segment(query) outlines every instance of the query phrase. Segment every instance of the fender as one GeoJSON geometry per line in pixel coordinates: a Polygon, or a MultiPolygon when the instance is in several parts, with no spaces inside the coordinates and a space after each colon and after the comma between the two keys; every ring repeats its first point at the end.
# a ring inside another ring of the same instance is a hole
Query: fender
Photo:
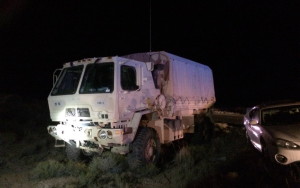
{"type": "Polygon", "coordinates": [[[133,116],[133,117],[128,125],[128,127],[131,127],[132,129],[132,134],[131,132],[129,139],[131,143],[134,139],[137,132],[138,128],[140,124],[141,118],[143,115],[151,113],[152,112],[148,109],[143,109],[145,110],[136,111],[133,116]]]}

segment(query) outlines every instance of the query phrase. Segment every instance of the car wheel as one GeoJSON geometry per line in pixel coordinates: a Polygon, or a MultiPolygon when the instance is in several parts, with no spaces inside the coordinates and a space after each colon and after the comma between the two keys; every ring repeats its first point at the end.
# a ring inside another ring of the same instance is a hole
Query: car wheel
{"type": "Polygon", "coordinates": [[[157,163],[159,159],[161,148],[159,138],[155,130],[151,128],[140,128],[138,131],[135,139],[130,147],[131,151],[132,152],[128,154],[128,163],[130,167],[131,168],[135,168],[148,164],[157,164],[157,163]]]}

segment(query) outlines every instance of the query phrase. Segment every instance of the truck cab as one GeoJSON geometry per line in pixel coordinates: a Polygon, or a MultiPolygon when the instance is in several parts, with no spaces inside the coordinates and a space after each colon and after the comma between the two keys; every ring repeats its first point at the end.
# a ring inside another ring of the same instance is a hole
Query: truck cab
{"type": "Polygon", "coordinates": [[[64,146],[64,143],[73,144],[87,152],[92,151],[101,152],[103,148],[115,146],[125,146],[133,140],[136,129],[130,125],[132,119],[135,112],[140,112],[147,111],[153,107],[155,97],[159,95],[159,90],[155,88],[153,80],[146,63],[142,63],[120,57],[109,57],[105,58],[94,58],[65,63],[63,68],[48,98],[51,120],[60,124],[48,127],[49,133],[57,139],[56,146],[64,146]]]}

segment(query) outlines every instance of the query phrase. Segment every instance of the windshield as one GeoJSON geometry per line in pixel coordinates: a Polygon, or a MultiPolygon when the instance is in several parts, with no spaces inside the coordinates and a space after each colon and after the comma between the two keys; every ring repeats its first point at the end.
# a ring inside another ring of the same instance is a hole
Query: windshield
{"type": "Polygon", "coordinates": [[[296,124],[300,123],[300,105],[291,105],[293,106],[288,106],[272,108],[262,110],[262,121],[264,125],[281,125],[296,124]]]}
{"type": "Polygon", "coordinates": [[[114,64],[112,63],[102,63],[98,64],[91,64],[87,65],[86,69],[80,89],[79,93],[112,93],[114,88],[114,64]]]}
{"type": "Polygon", "coordinates": [[[76,92],[81,75],[83,68],[83,66],[75,66],[73,67],[65,68],[60,75],[60,76],[53,89],[51,95],[62,95],[73,94],[76,92]]]}

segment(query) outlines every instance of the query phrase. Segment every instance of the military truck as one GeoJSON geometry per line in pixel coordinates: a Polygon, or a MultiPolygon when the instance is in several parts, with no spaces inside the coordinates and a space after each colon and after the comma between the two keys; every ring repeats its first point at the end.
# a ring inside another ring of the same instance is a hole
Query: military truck
{"type": "Polygon", "coordinates": [[[130,165],[138,165],[150,163],[157,163],[161,149],[161,144],[166,144],[183,138],[187,134],[197,133],[195,116],[201,114],[207,117],[209,110],[216,101],[215,96],[212,70],[208,66],[172,54],[164,51],[131,54],[123,56],[89,58],[65,63],[62,68],[54,72],[53,87],[48,97],[48,101],[52,125],[47,127],[48,133],[55,138],[55,147],[65,147],[68,159],[77,160],[85,156],[99,155],[105,150],[121,154],[128,154],[130,165]]]}

